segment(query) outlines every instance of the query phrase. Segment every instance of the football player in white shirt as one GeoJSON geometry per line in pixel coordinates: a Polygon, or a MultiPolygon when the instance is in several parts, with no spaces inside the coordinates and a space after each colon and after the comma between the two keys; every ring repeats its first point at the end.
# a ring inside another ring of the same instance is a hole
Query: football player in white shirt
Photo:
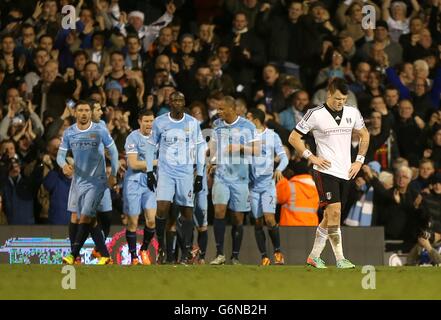
{"type": "Polygon", "coordinates": [[[313,248],[307,260],[307,264],[317,268],[326,268],[325,264],[320,255],[326,244],[326,240],[329,239],[336,259],[338,268],[351,268],[355,267],[343,254],[340,226],[341,210],[346,199],[349,186],[349,180],[355,177],[363,164],[365,155],[368,149],[369,141],[369,134],[359,110],[354,107],[345,105],[348,94],[348,87],[344,79],[335,78],[329,83],[327,91],[327,99],[325,104],[309,110],[291,133],[289,141],[296,151],[313,164],[313,174],[320,197],[321,204],[324,208],[324,217],[317,229],[316,236],[313,248]],[[310,130],[313,134],[317,147],[317,155],[313,155],[311,151],[307,149],[302,139],[310,130]],[[351,163],[351,138],[353,133],[358,135],[360,139],[358,155],[355,162],[351,163]]]}

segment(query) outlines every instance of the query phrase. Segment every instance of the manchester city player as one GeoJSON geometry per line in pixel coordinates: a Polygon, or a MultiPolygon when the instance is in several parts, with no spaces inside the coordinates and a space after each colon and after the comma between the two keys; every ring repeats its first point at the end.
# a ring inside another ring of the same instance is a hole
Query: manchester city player
{"type": "Polygon", "coordinates": [[[92,113],[92,108],[91,104],[85,101],[78,101],[75,108],[76,123],[65,130],[60,148],[57,157],[57,162],[65,174],[75,174],[75,182],[77,190],[77,210],[80,215],[80,222],[75,237],[75,241],[72,247],[72,253],[62,259],[65,264],[73,264],[78,256],[82,247],[90,232],[94,232],[94,238],[97,242],[97,249],[102,255],[97,264],[108,264],[112,263],[104,241],[104,238],[100,228],[94,228],[97,224],[96,217],[97,208],[107,187],[106,180],[111,188],[116,184],[116,176],[118,168],[118,153],[113,140],[108,132],[102,126],[91,121],[92,113]],[[111,173],[108,182],[105,169],[105,158],[99,149],[101,143],[108,149],[111,157],[111,173]],[[66,163],[66,155],[68,150],[72,150],[74,161],[74,166],[70,165],[66,163]]]}
{"type": "MultiPolygon", "coordinates": [[[[164,234],[167,216],[170,211],[170,206],[172,201],[180,206],[182,231],[184,238],[185,250],[182,262],[187,263],[190,258],[192,242],[193,224],[193,210],[194,194],[202,190],[202,179],[205,160],[203,138],[198,121],[189,115],[184,113],[185,101],[184,95],[179,92],[175,92],[170,95],[171,112],[157,117],[153,124],[152,135],[149,140],[151,147],[155,150],[159,146],[158,166],[157,209],[156,229],[159,246],[157,261],[164,264],[165,254],[164,234]],[[194,176],[194,164],[198,167],[196,178],[194,176]]],[[[152,171],[148,171],[148,185],[154,185],[156,181],[152,171]]],[[[148,156],[147,167],[151,170],[152,157],[148,156]]],[[[149,156],[154,152],[148,152],[149,156]]]]}
{"type": "MultiPolygon", "coordinates": [[[[94,228],[101,228],[105,239],[106,240],[110,230],[112,210],[112,203],[110,189],[106,188],[102,199],[97,209],[97,220],[99,224],[94,228]]],[[[79,218],[77,214],[77,193],[75,179],[72,179],[68,200],[68,211],[71,212],[71,220],[69,226],[69,236],[72,248],[74,242],[79,222],[79,218]]],[[[102,125],[105,130],[108,130],[106,124],[101,118],[103,113],[101,104],[95,101],[90,101],[92,108],[92,122],[102,125]]],[[[100,258],[101,254],[95,247],[92,252],[92,256],[96,258],[100,258]]],[[[104,156],[104,145],[100,143],[100,152],[104,156]]],[[[93,237],[98,233],[92,230],[91,235],[94,241],[96,243],[96,239],[93,237]]],[[[80,263],[81,258],[77,257],[76,263],[80,263]]]]}
{"type": "Polygon", "coordinates": [[[233,247],[231,260],[232,264],[239,264],[239,255],[243,234],[243,224],[244,214],[250,211],[249,192],[248,184],[249,182],[249,168],[253,153],[257,151],[258,145],[253,143],[255,127],[250,121],[238,116],[235,111],[235,102],[234,98],[227,96],[220,101],[218,108],[219,119],[215,120],[213,124],[214,133],[210,142],[210,158],[211,164],[209,170],[210,175],[214,168],[213,163],[215,163],[215,170],[214,183],[212,191],[212,198],[214,206],[215,216],[213,225],[217,251],[217,257],[209,264],[216,265],[225,264],[224,247],[224,237],[226,225],[225,218],[227,208],[231,210],[233,223],[232,230],[232,239],[233,247]]]}
{"type": "Polygon", "coordinates": [[[247,117],[249,121],[253,122],[257,129],[256,139],[260,141],[261,152],[253,157],[253,163],[251,173],[251,188],[250,193],[252,214],[256,220],[255,225],[255,236],[258,247],[261,254],[261,265],[268,265],[272,263],[268,257],[266,247],[266,240],[265,233],[263,229],[263,218],[268,229],[268,233],[274,248],[274,263],[278,265],[284,264],[284,257],[280,250],[280,240],[279,227],[276,222],[275,215],[277,198],[275,184],[283,177],[282,172],[288,164],[288,159],[279,136],[272,130],[265,127],[265,113],[258,109],[253,109],[248,112],[247,117]],[[276,154],[280,160],[279,164],[274,172],[274,160],[276,154]]]}
{"type": "Polygon", "coordinates": [[[136,265],[140,263],[136,251],[136,232],[138,225],[138,219],[141,212],[144,213],[146,224],[144,230],[143,242],[140,252],[141,260],[143,265],[150,265],[151,263],[147,251],[151,240],[155,233],[156,199],[154,188],[149,189],[147,185],[147,171],[152,171],[152,168],[147,168],[146,156],[148,139],[150,137],[154,116],[153,112],[149,110],[139,112],[138,121],[140,128],[130,133],[126,140],[125,146],[128,168],[125,174],[123,191],[124,207],[124,212],[128,217],[128,225],[126,231],[126,237],[131,257],[131,264],[136,265]]]}

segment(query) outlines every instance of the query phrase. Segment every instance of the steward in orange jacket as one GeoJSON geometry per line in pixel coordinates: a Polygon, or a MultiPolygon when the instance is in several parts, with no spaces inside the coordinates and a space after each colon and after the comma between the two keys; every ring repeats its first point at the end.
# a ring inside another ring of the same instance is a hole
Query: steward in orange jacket
{"type": "Polygon", "coordinates": [[[319,222],[318,219],[317,211],[319,207],[319,195],[311,175],[307,174],[300,174],[292,177],[290,180],[283,178],[276,184],[278,203],[282,205],[279,226],[317,226],[319,222]]]}

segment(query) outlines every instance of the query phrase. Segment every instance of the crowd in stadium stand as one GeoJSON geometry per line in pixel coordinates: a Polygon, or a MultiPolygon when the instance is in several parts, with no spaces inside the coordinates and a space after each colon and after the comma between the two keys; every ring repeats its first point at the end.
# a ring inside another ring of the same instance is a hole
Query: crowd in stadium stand
{"type": "MultiPolygon", "coordinates": [[[[355,180],[342,215],[342,224],[352,226],[384,226],[386,240],[404,240],[396,247],[405,251],[425,249],[429,251],[441,242],[441,0],[348,0],[300,1],[278,0],[177,0],[170,2],[163,0],[1,0],[0,9],[0,224],[66,224],[70,221],[66,209],[70,180],[63,175],[55,160],[64,129],[74,123],[73,110],[67,102],[93,98],[105,106],[103,117],[120,153],[119,187],[112,191],[115,223],[121,223],[121,189],[125,165],[124,142],[129,133],[138,127],[137,114],[143,108],[152,109],[156,116],[169,112],[169,95],[178,90],[185,95],[188,112],[200,122],[202,128],[209,128],[216,117],[217,104],[224,94],[236,98],[236,113],[244,118],[250,108],[259,108],[266,113],[266,126],[278,133],[289,155],[290,164],[283,174],[288,180],[309,170],[288,142],[288,137],[307,110],[325,102],[327,82],[336,77],[346,79],[349,84],[348,104],[358,107],[370,132],[370,145],[362,171],[355,180]],[[72,4],[76,9],[75,29],[63,28],[62,7],[72,4]],[[365,28],[366,14],[372,14],[376,23],[375,29],[365,28]]],[[[353,157],[357,156],[357,141],[353,141],[353,157]]],[[[314,150],[313,140],[308,139],[309,146],[314,150]]]]}

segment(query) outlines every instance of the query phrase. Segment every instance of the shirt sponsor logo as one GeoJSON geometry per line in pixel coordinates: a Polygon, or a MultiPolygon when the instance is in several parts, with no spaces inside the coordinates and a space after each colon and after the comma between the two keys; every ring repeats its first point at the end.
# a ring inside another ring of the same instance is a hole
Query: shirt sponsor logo
{"type": "Polygon", "coordinates": [[[352,133],[352,128],[334,128],[332,129],[327,129],[322,132],[326,135],[334,135],[347,134],[352,133]]]}

